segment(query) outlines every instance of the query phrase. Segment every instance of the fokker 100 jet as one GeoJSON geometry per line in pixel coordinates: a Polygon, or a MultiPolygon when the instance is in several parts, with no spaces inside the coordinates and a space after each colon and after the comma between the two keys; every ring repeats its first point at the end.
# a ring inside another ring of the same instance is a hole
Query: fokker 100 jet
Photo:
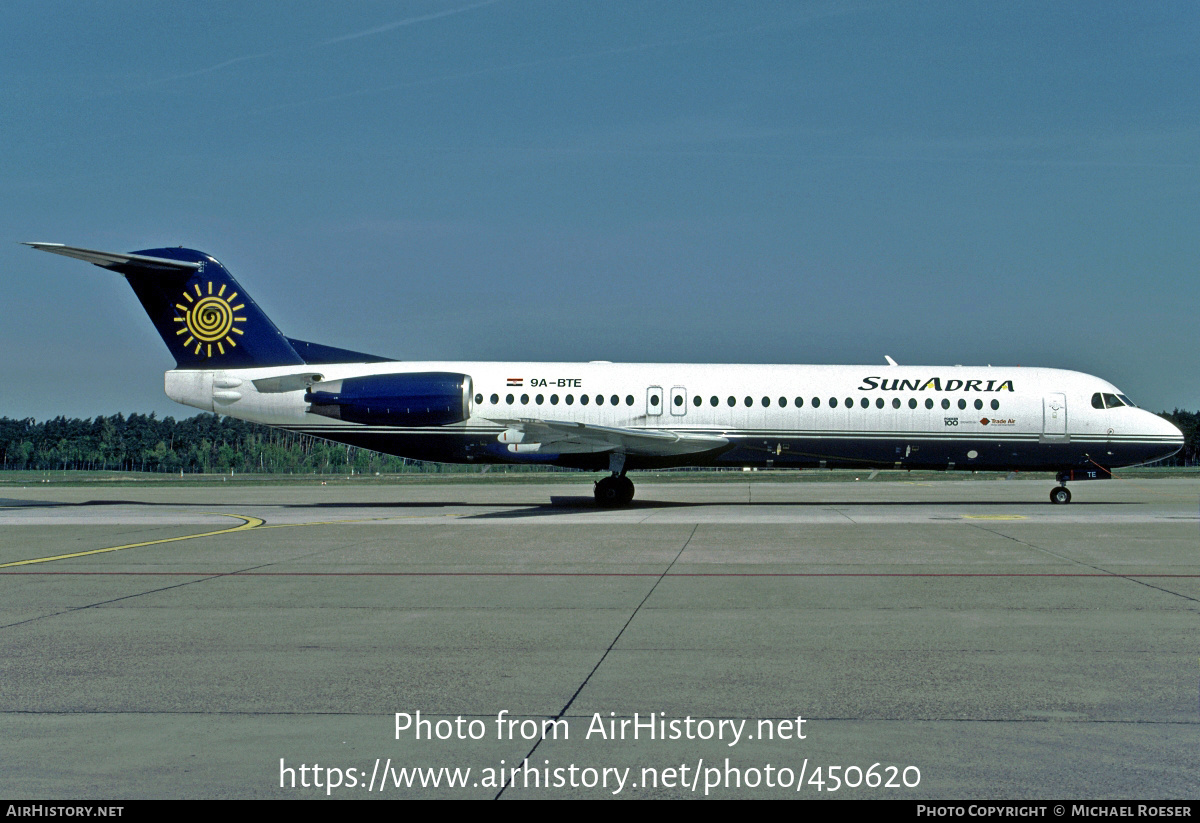
{"type": "Polygon", "coordinates": [[[628,504],[635,492],[627,471],[689,466],[1025,471],[1055,471],[1058,484],[1049,492],[1052,503],[1069,503],[1068,481],[1109,478],[1111,469],[1159,460],[1180,450],[1184,437],[1173,424],[1137,407],[1111,383],[1088,374],[1048,368],[898,366],[888,357],[889,366],[646,364],[534,362],[405,362],[286,337],[214,257],[183,247],[112,253],[48,243],[29,243],[34,248],[87,261],[125,276],[178,364],[165,374],[165,394],[181,404],[380,452],[425,461],[476,464],[541,464],[607,472],[595,485],[595,500],[608,507],[628,504]]]}

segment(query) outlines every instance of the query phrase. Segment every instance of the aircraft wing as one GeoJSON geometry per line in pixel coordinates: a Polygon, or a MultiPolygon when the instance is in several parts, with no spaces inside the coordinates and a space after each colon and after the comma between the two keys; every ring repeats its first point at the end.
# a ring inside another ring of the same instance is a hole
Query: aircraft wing
{"type": "Polygon", "coordinates": [[[628,455],[647,456],[666,456],[705,452],[721,448],[729,443],[728,439],[719,435],[664,430],[611,427],[572,422],[525,419],[498,419],[492,421],[508,427],[497,438],[500,442],[508,444],[509,450],[515,453],[539,452],[558,453],[591,453],[620,452],[628,455]]]}

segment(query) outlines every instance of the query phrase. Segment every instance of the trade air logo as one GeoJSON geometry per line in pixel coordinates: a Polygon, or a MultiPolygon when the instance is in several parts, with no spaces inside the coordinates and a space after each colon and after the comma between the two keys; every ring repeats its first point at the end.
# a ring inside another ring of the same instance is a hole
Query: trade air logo
{"type": "Polygon", "coordinates": [[[184,292],[181,298],[184,302],[175,303],[175,308],[183,314],[174,318],[175,322],[184,324],[175,334],[182,336],[187,335],[182,345],[198,356],[213,357],[215,347],[217,354],[225,354],[227,346],[233,349],[237,344],[233,335],[241,336],[245,333],[237,325],[246,321],[245,316],[238,316],[237,312],[244,308],[244,303],[235,303],[239,293],[233,292],[225,296],[227,285],[220,285],[215,294],[213,281],[208,281],[205,289],[200,283],[195,283],[192,289],[184,292]]]}

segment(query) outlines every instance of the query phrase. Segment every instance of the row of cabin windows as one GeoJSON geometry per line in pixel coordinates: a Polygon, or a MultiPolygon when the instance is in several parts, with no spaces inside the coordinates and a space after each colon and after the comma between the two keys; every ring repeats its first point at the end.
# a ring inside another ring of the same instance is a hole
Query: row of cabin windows
{"type": "MultiPolygon", "coordinates": [[[[864,409],[871,408],[871,399],[864,397],[859,399],[858,405],[864,409]]],[[[678,394],[673,397],[673,404],[677,407],[684,406],[684,397],[678,394]]],[[[838,408],[841,401],[836,397],[830,397],[827,402],[830,408],[838,408]]],[[[892,409],[900,409],[903,405],[901,398],[891,398],[892,409]]],[[[909,409],[917,409],[919,405],[917,398],[908,398],[907,405],[909,409]]],[[[805,406],[805,398],[796,397],[792,403],[797,409],[805,406]]],[[[875,408],[882,409],[887,405],[883,397],[874,399],[875,408]]],[[[951,408],[951,399],[943,398],[940,404],[943,411],[951,408]]],[[[972,404],[977,411],[985,407],[983,399],[975,399],[972,404]]],[[[926,398],[923,405],[927,409],[932,409],[936,406],[933,398],[926,398]]],[[[709,403],[713,408],[721,405],[718,396],[710,396],[709,403]]],[[[744,406],[751,407],[755,405],[754,397],[746,396],[743,401],[744,406]]],[[[957,402],[957,409],[964,410],[968,407],[967,400],[960,398],[957,402]]],[[[725,402],[730,407],[735,407],[738,401],[736,397],[730,395],[725,402]]],[[[620,405],[620,397],[614,394],[607,401],[614,406],[620,405]]],[[[703,406],[703,397],[695,395],[692,402],[695,407],[703,406]]],[[[822,399],[814,396],[810,402],[813,408],[821,407],[822,399]]],[[[531,402],[529,394],[521,394],[520,405],[527,405],[531,402]]],[[[780,407],[786,407],[790,404],[787,397],[779,397],[777,402],[780,407]]],[[[550,394],[549,401],[551,405],[557,405],[561,398],[556,394],[550,394]]],[[[762,407],[770,407],[773,400],[765,395],[761,400],[762,407]]],[[[853,408],[855,404],[854,398],[845,398],[844,402],[845,408],[853,408]]],[[[513,405],[517,398],[509,393],[505,398],[505,404],[513,405]]],[[[492,406],[500,403],[499,394],[493,394],[489,398],[492,406]]],[[[568,393],[563,399],[567,405],[572,405],[576,398],[568,393]]],[[[595,404],[601,406],[605,404],[605,396],[595,395],[595,404]]],[[[989,404],[992,411],[999,410],[999,400],[992,399],[989,404]]],[[[546,398],[539,393],[534,399],[535,405],[542,405],[546,398]]],[[[635,401],[633,395],[626,395],[624,404],[631,407],[635,401]]],[[[588,395],[580,395],[579,401],[583,406],[591,402],[588,395]]],[[[660,402],[657,396],[651,395],[649,402],[652,408],[660,402]]],[[[477,394],[474,399],[477,404],[483,403],[483,394],[477,394]]]]}
{"type": "MultiPolygon", "coordinates": [[[[608,400],[609,404],[615,406],[620,405],[620,396],[613,394],[608,400]]],[[[576,399],[573,394],[567,394],[562,400],[568,405],[573,405],[576,399]]],[[[549,401],[551,405],[556,405],[561,401],[558,394],[550,394],[549,401]]],[[[603,395],[595,395],[595,405],[602,406],[607,401],[603,395]]],[[[530,404],[530,396],[523,393],[520,397],[520,405],[526,405],[530,404]]],[[[546,399],[544,395],[538,394],[534,399],[535,405],[543,405],[546,399]]],[[[505,403],[512,406],[515,402],[515,397],[512,393],[505,396],[505,403]]],[[[583,395],[578,398],[581,405],[588,405],[591,401],[588,395],[583,395]]],[[[496,406],[500,401],[499,394],[491,394],[490,403],[496,406]]],[[[628,406],[632,406],[635,400],[633,395],[627,395],[624,402],[628,406]]],[[[478,405],[483,403],[484,398],[482,394],[476,394],[475,401],[478,405]]]]}
{"type": "MultiPolygon", "coordinates": [[[[863,397],[857,402],[862,409],[868,409],[872,404],[869,398],[863,397]]],[[[841,402],[837,397],[830,397],[827,402],[830,408],[838,408],[841,402]]],[[[802,397],[796,397],[792,402],[796,408],[803,408],[806,400],[802,397]]],[[[885,398],[875,398],[874,402],[875,408],[882,409],[886,406],[885,398]]],[[[906,405],[911,409],[917,409],[919,405],[917,398],[909,398],[906,405]]],[[[744,406],[751,407],[755,405],[754,397],[746,396],[742,401],[744,406]]],[[[891,403],[892,408],[899,409],[904,405],[900,398],[892,398],[891,403]]],[[[773,403],[771,397],[765,396],[760,400],[762,407],[770,407],[773,403]]],[[[727,407],[735,407],[738,401],[736,397],[730,395],[726,400],[727,407]]],[[[933,398],[926,398],[923,405],[927,409],[932,409],[936,406],[933,398]]],[[[813,397],[810,402],[813,408],[821,408],[822,400],[818,397],[813,397]]],[[[944,397],[941,401],[941,409],[951,409],[951,401],[944,397]]],[[[787,407],[789,402],[787,397],[779,397],[777,402],[780,407],[787,407]]],[[[854,398],[846,398],[843,405],[847,408],[853,408],[855,404],[854,398]]],[[[693,405],[700,408],[704,400],[699,396],[693,396],[693,405]]],[[[720,405],[720,399],[713,395],[709,400],[709,404],[714,407],[720,405]]],[[[983,400],[977,398],[974,402],[975,409],[982,410],[984,406],[983,400]]],[[[960,410],[967,408],[967,400],[959,399],[956,404],[960,410]]],[[[674,404],[678,407],[683,404],[683,397],[677,394],[674,398],[674,404]]],[[[989,402],[992,410],[999,410],[999,401],[994,399],[989,402]]]]}

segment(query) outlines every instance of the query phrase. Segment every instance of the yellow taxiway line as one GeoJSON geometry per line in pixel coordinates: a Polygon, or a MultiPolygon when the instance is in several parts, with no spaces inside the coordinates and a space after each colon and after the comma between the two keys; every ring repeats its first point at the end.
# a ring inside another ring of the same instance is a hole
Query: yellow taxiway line
{"type": "Polygon", "coordinates": [[[207,513],[243,520],[242,524],[234,527],[196,534],[161,539],[53,556],[23,560],[0,564],[0,568],[5,568],[49,562],[160,544],[212,536],[253,529],[262,526],[265,521],[252,516],[220,513],[207,513]]]}
{"type": "MultiPolygon", "coordinates": [[[[374,522],[399,519],[418,519],[431,517],[431,515],[412,515],[388,516],[369,518],[266,525],[266,520],[248,515],[209,512],[205,514],[241,519],[244,523],[234,527],[207,532],[91,550],[46,557],[29,559],[0,564],[0,569],[62,560],[135,548],[263,528],[282,528],[374,522]]],[[[461,516],[456,514],[432,515],[442,517],[456,517],[461,516]]]]}

